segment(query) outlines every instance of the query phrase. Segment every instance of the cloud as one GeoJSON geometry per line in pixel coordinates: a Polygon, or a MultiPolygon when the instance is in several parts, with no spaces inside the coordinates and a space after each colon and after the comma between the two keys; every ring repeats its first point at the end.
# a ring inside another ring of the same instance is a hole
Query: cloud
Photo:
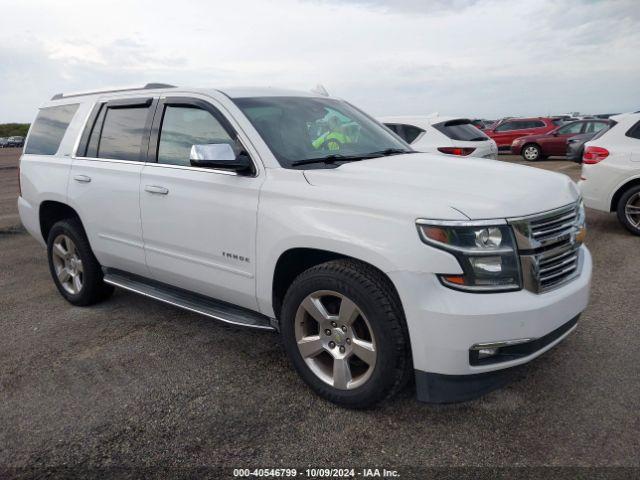
{"type": "Polygon", "coordinates": [[[67,0],[54,4],[38,0],[23,0],[13,8],[16,18],[30,18],[30,22],[5,22],[0,34],[0,121],[29,121],[38,105],[57,92],[157,82],[196,86],[268,85],[307,90],[321,82],[332,92],[376,114],[426,113],[436,111],[446,114],[491,117],[556,113],[569,110],[588,112],[638,110],[637,87],[640,82],[640,11],[635,0],[586,1],[523,0],[515,3],[498,0],[389,0],[282,0],[277,3],[255,0],[215,3],[202,0],[182,0],[181,10],[192,14],[171,15],[173,3],[168,0],[129,2],[125,0],[97,0],[90,10],[82,0],[67,0]]]}

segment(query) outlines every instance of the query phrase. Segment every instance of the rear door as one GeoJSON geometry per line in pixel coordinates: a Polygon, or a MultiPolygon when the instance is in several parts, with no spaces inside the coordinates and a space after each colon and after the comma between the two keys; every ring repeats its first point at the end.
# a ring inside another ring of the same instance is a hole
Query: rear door
{"type": "Polygon", "coordinates": [[[160,100],[154,122],[150,141],[148,162],[142,172],[140,190],[141,215],[147,262],[152,278],[158,281],[192,291],[247,308],[257,309],[255,290],[255,252],[257,212],[260,187],[264,179],[255,162],[255,174],[237,174],[236,172],[191,166],[190,151],[193,145],[227,142],[237,151],[244,150],[243,143],[234,127],[212,100],[186,97],[172,97],[160,100]]]}
{"type": "Polygon", "coordinates": [[[148,146],[148,133],[157,101],[151,97],[122,99],[100,102],[95,106],[83,133],[73,162],[68,191],[69,201],[79,214],[84,225],[94,253],[102,265],[141,275],[148,276],[143,245],[140,217],[139,192],[140,178],[148,146]]]}

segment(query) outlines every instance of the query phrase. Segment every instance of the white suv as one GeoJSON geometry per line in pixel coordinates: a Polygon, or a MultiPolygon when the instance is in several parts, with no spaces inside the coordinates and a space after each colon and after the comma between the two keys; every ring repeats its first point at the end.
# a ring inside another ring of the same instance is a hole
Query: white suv
{"type": "Polygon", "coordinates": [[[73,305],[89,305],[107,298],[116,286],[233,324],[279,332],[291,361],[304,380],[321,396],[348,407],[366,407],[391,396],[414,374],[419,399],[432,402],[468,400],[502,383],[508,368],[528,362],[563,340],[574,328],[588,302],[592,263],[584,241],[584,213],[577,187],[568,177],[532,168],[479,159],[451,159],[416,152],[379,123],[345,101],[312,94],[266,89],[188,89],[152,84],[140,89],[55,96],[40,109],[29,134],[21,163],[19,209],[24,227],[47,247],[51,275],[60,293],[73,305]]]}
{"type": "Polygon", "coordinates": [[[469,119],[453,117],[435,116],[394,116],[377,118],[389,128],[410,144],[416,150],[427,153],[460,156],[467,156],[497,159],[498,155],[498,150],[496,142],[490,138],[483,132],[473,125],[469,119]]]}
{"type": "Polygon", "coordinates": [[[583,164],[580,185],[587,206],[604,212],[616,212],[619,220],[630,232],[640,236],[640,112],[636,113],[611,116],[612,126],[598,134],[584,145],[583,164]]]}

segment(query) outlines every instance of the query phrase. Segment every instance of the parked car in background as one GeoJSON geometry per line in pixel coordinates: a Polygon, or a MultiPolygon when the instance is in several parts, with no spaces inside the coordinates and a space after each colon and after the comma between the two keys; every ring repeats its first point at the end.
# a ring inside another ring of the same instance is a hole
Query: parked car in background
{"type": "Polygon", "coordinates": [[[515,139],[523,136],[535,134],[544,134],[554,129],[562,123],[562,120],[556,120],[546,117],[537,117],[533,118],[512,118],[503,121],[489,129],[483,131],[496,142],[499,150],[510,150],[512,144],[515,139]]]}
{"type": "Polygon", "coordinates": [[[582,163],[584,148],[585,143],[593,139],[597,139],[606,132],[609,128],[615,124],[614,120],[609,120],[607,126],[597,132],[584,133],[573,136],[567,140],[567,146],[566,159],[578,163],[582,163]]]}
{"type": "Polygon", "coordinates": [[[4,137],[0,137],[0,148],[6,148],[8,145],[8,138],[4,137]]]}
{"type": "Polygon", "coordinates": [[[383,117],[378,119],[407,142],[417,151],[431,153],[450,155],[479,157],[496,159],[498,151],[495,142],[473,125],[469,119],[439,116],[397,116],[393,117],[383,117]]]}
{"type": "Polygon", "coordinates": [[[615,123],[602,134],[586,143],[584,149],[581,179],[579,183],[586,206],[605,212],[616,212],[619,220],[630,232],[640,236],[640,113],[618,115],[611,118],[615,123]]]}
{"type": "Polygon", "coordinates": [[[478,119],[472,119],[470,123],[480,130],[491,128],[490,127],[496,123],[496,120],[478,119]]]}
{"type": "Polygon", "coordinates": [[[10,147],[23,147],[24,143],[24,137],[20,136],[12,136],[8,138],[7,142],[7,146],[10,147]]]}
{"type": "Polygon", "coordinates": [[[608,120],[580,120],[564,124],[545,134],[529,135],[515,139],[511,146],[511,152],[515,155],[521,155],[525,160],[532,161],[543,159],[550,156],[565,156],[567,149],[567,140],[575,135],[585,133],[595,133],[608,126],[608,120]]]}

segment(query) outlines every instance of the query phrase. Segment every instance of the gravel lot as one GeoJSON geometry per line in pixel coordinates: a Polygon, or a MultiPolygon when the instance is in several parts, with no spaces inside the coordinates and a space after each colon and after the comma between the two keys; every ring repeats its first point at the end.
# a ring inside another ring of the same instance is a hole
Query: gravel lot
{"type": "MultiPolygon", "coordinates": [[[[175,474],[200,467],[255,467],[386,467],[408,472],[412,466],[560,466],[637,467],[627,477],[638,475],[640,464],[640,366],[638,296],[640,281],[640,239],[627,233],[613,216],[588,210],[589,246],[596,261],[591,303],[574,335],[523,370],[515,382],[476,401],[439,407],[418,403],[411,388],[375,411],[345,411],[317,398],[292,371],[275,334],[238,329],[119,290],[109,302],[90,308],[71,307],[57,292],[48,274],[45,251],[30,237],[17,228],[17,150],[0,150],[0,405],[0,476],[36,475],[45,468],[74,466],[84,469],[108,467],[166,469],[175,474]]],[[[560,171],[577,179],[579,166],[563,161],[544,161],[534,166],[560,171]]],[[[524,163],[511,156],[502,159],[524,163]]]]}

